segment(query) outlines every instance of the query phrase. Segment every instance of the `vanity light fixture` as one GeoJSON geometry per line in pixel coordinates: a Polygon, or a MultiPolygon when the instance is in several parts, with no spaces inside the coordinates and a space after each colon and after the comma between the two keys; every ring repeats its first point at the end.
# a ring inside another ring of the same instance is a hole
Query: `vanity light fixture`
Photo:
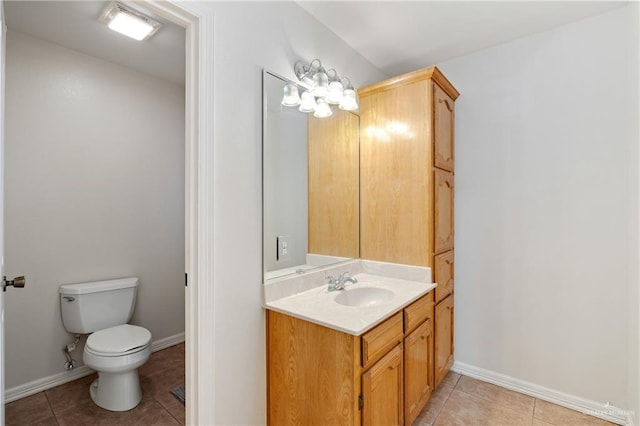
{"type": "Polygon", "coordinates": [[[139,12],[117,2],[112,2],[104,9],[98,21],[103,23],[113,30],[134,39],[139,41],[146,40],[159,30],[162,24],[139,12]]]}
{"type": "Polygon", "coordinates": [[[301,112],[313,113],[315,117],[327,117],[332,115],[331,105],[337,105],[341,109],[349,111],[358,110],[357,94],[349,79],[339,77],[335,69],[325,70],[319,59],[314,59],[308,64],[298,60],[294,65],[294,72],[306,89],[300,96],[298,86],[292,83],[287,83],[284,88],[284,93],[281,105],[288,106],[299,106],[301,112]]]}
{"type": "Polygon", "coordinates": [[[332,115],[332,112],[330,107],[326,100],[323,98],[319,98],[317,101],[317,105],[314,111],[314,117],[321,118],[323,118],[328,117],[332,115]]]}
{"type": "Polygon", "coordinates": [[[301,102],[301,98],[300,98],[297,86],[293,83],[287,83],[284,88],[284,93],[282,101],[282,105],[287,106],[298,106],[301,102]]]}

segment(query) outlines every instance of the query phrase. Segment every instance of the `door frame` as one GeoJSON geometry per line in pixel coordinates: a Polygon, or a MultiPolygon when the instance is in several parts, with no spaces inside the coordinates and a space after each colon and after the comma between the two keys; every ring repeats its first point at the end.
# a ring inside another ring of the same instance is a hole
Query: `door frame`
{"type": "MultiPolygon", "coordinates": [[[[4,8],[4,0],[0,0],[0,102],[0,277],[4,277],[5,270],[4,265],[4,239],[5,235],[4,230],[4,155],[5,111],[5,68],[6,46],[6,28],[4,8]]],[[[0,399],[0,424],[5,426],[5,354],[4,321],[4,292],[0,291],[0,323],[0,390],[1,394],[0,399]]]]}
{"type": "Polygon", "coordinates": [[[214,166],[213,63],[213,11],[205,5],[183,2],[179,0],[143,0],[143,5],[164,18],[185,28],[185,189],[185,268],[188,278],[188,284],[185,290],[185,344],[186,378],[186,425],[215,424],[214,319],[214,219],[213,170],[214,166]]]}

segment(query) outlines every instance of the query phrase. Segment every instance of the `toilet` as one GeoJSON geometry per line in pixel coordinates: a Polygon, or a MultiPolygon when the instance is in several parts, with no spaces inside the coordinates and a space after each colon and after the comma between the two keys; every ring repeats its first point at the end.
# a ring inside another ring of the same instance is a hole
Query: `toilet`
{"type": "Polygon", "coordinates": [[[124,411],[132,409],[140,403],[142,396],[137,369],[147,361],[151,354],[151,333],[143,327],[127,324],[133,313],[139,279],[135,277],[112,280],[62,285],[59,289],[63,325],[68,332],[76,334],[90,334],[87,339],[83,354],[83,360],[85,365],[97,371],[98,377],[90,386],[90,395],[95,404],[110,411],[124,411]]]}

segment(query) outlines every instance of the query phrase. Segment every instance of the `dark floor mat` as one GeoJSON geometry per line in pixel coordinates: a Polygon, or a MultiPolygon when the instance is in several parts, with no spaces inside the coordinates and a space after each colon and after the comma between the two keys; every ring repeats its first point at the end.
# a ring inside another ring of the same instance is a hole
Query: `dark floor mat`
{"type": "Polygon", "coordinates": [[[185,387],[184,385],[180,385],[170,390],[170,393],[184,405],[185,405],[185,387]]]}

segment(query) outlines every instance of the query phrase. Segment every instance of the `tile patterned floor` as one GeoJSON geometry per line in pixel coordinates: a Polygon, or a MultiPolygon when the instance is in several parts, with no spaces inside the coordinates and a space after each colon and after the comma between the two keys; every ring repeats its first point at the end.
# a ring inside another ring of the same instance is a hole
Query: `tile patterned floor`
{"type": "Polygon", "coordinates": [[[440,426],[449,425],[482,426],[486,425],[525,426],[587,426],[614,425],[612,423],[534,398],[465,376],[450,372],[432,396],[429,402],[412,426],[440,426]]]}
{"type": "MultiPolygon", "coordinates": [[[[132,410],[120,413],[109,412],[98,407],[89,399],[88,388],[96,375],[92,375],[11,403],[6,405],[6,425],[115,425],[119,426],[138,425],[173,425],[184,424],[185,416],[184,406],[169,393],[170,389],[184,383],[184,343],[152,354],[148,362],[139,370],[143,393],[143,400],[139,406],[132,410]]],[[[608,422],[534,398],[451,372],[450,371],[412,426],[439,426],[450,425],[479,426],[497,425],[514,426],[588,426],[613,425],[608,422]]]]}
{"type": "Polygon", "coordinates": [[[135,409],[124,412],[111,412],[97,407],[91,400],[89,394],[89,385],[96,378],[94,374],[11,403],[6,405],[6,425],[60,425],[116,425],[120,426],[147,425],[177,425],[185,423],[185,407],[169,392],[172,388],[185,383],[184,343],[151,354],[148,362],[140,368],[139,372],[143,395],[143,400],[135,409]]]}

